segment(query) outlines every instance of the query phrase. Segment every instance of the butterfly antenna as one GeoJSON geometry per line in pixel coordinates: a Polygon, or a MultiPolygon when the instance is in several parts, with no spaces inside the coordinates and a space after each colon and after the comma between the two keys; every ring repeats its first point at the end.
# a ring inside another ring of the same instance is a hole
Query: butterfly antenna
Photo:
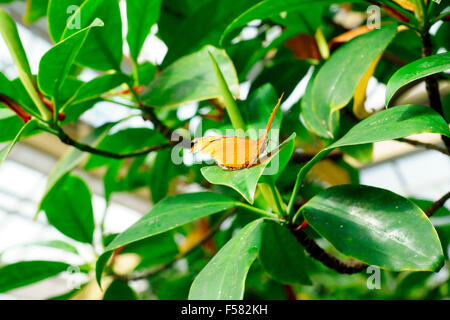
{"type": "Polygon", "coordinates": [[[277,104],[274,108],[271,114],[267,125],[264,134],[258,139],[262,142],[264,141],[269,131],[272,124],[273,120],[280,105],[282,99],[284,95],[284,92],[283,92],[278,100],[277,104]]]}

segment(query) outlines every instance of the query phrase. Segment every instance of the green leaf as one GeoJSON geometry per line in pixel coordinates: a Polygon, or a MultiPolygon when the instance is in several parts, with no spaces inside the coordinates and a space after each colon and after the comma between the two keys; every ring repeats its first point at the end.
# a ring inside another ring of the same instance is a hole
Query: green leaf
{"type": "MultiPolygon", "coordinates": [[[[305,115],[311,114],[318,119],[315,120],[319,126],[319,131],[315,126],[310,128],[317,134],[327,138],[331,138],[335,137],[338,129],[334,113],[347,105],[352,98],[358,84],[375,59],[382,53],[394,37],[397,31],[397,24],[393,24],[382,25],[381,29],[376,29],[353,39],[336,50],[320,69],[314,79],[309,98],[302,106],[302,110],[311,109],[305,115]]],[[[307,124],[312,121],[305,120],[307,124]]]]}
{"type": "Polygon", "coordinates": [[[167,196],[169,189],[169,185],[174,174],[175,168],[176,165],[171,161],[171,148],[166,150],[161,150],[158,152],[153,165],[150,177],[150,186],[152,202],[155,203],[159,202],[162,199],[167,196]]]}
{"type": "Polygon", "coordinates": [[[62,233],[67,236],[78,241],[88,243],[92,243],[93,239],[94,225],[94,219],[90,192],[85,182],[80,178],[71,175],[67,175],[56,183],[44,197],[41,204],[41,208],[45,213],[50,224],[52,225],[62,233]]]}
{"type": "Polygon", "coordinates": [[[178,247],[174,239],[174,236],[172,232],[165,232],[127,245],[119,254],[134,253],[139,255],[141,259],[135,269],[136,270],[145,269],[170,262],[179,252],[178,247]]]}
{"type": "Polygon", "coordinates": [[[20,130],[24,126],[23,122],[12,110],[4,108],[0,108],[0,142],[10,141],[14,139],[20,130]]]}
{"type": "Polygon", "coordinates": [[[182,194],[166,198],[155,205],[151,211],[126,230],[117,236],[107,247],[104,251],[109,251],[133,242],[144,239],[149,237],[172,229],[197,219],[203,217],[222,211],[229,209],[237,205],[236,201],[223,195],[209,192],[182,194]]]}
{"type": "Polygon", "coordinates": [[[104,94],[111,90],[116,88],[122,84],[127,82],[131,79],[128,76],[121,73],[106,73],[83,84],[79,88],[76,92],[65,105],[82,103],[93,99],[100,98],[104,94]]]}
{"type": "Polygon", "coordinates": [[[276,148],[272,150],[271,156],[263,163],[259,165],[239,170],[229,171],[223,169],[218,166],[209,166],[201,168],[201,172],[205,179],[211,183],[214,184],[224,185],[232,188],[238,192],[251,204],[253,204],[257,184],[265,170],[270,168],[270,173],[268,170],[265,174],[279,174],[279,158],[275,158],[282,149],[288,144],[290,150],[290,143],[295,137],[295,132],[292,135],[276,148]]]}
{"type": "Polygon", "coordinates": [[[245,282],[249,268],[253,264],[260,250],[263,235],[264,219],[259,219],[250,223],[235,235],[209,262],[197,276],[192,284],[189,294],[189,299],[194,300],[233,300],[242,299],[244,295],[245,282]]]}
{"type": "Polygon", "coordinates": [[[178,60],[168,67],[157,77],[156,77],[144,91],[142,97],[143,101],[148,105],[157,107],[174,106],[191,102],[217,98],[222,95],[208,51],[211,52],[220,67],[231,93],[235,96],[239,96],[239,87],[236,72],[232,63],[225,51],[211,46],[206,46],[197,52],[182,58],[178,60]]]}
{"type": "Polygon", "coordinates": [[[106,251],[97,259],[95,273],[96,271],[96,279],[97,283],[101,289],[101,277],[103,273],[103,271],[106,265],[110,259],[114,252],[114,251],[110,250],[112,251],[106,251]]]}
{"type": "Polygon", "coordinates": [[[20,139],[23,136],[25,136],[37,128],[37,120],[31,120],[24,124],[23,126],[20,130],[15,137],[12,142],[8,143],[6,146],[1,149],[0,150],[0,167],[14,146],[20,139]]]}
{"type": "MultiPolygon", "coordinates": [[[[55,168],[53,169],[48,178],[46,188],[47,192],[52,188],[57,181],[67,173],[71,171],[81,163],[85,158],[89,154],[73,147],[65,153],[59,160],[55,168]]],[[[90,145],[94,147],[101,141],[108,132],[116,123],[107,123],[95,129],[87,136],[81,140],[81,142],[90,145]]]]}
{"type": "Polygon", "coordinates": [[[66,78],[75,59],[79,53],[89,34],[92,28],[103,26],[103,22],[96,18],[89,26],[75,33],[58,43],[53,47],[41,58],[39,66],[38,81],[39,87],[42,92],[48,96],[53,97],[58,100],[58,96],[66,78]]]}
{"type": "Polygon", "coordinates": [[[104,294],[103,299],[104,300],[136,300],[138,299],[135,292],[131,289],[127,282],[128,281],[118,280],[114,280],[107,289],[104,294]]]}
{"type": "MultiPolygon", "coordinates": [[[[25,89],[37,107],[42,117],[46,120],[52,119],[50,113],[43,104],[35,88],[34,81],[28,61],[22,44],[18,32],[17,27],[14,21],[4,9],[0,8],[0,32],[3,37],[12,57],[14,63],[19,75],[19,77],[25,89]]],[[[35,115],[37,114],[32,110],[27,110],[35,115]]]]}
{"type": "Polygon", "coordinates": [[[10,290],[28,285],[45,279],[56,275],[67,269],[69,265],[65,263],[52,261],[23,261],[0,267],[0,292],[6,292],[10,290]]]}
{"type": "MultiPolygon", "coordinates": [[[[177,21],[179,25],[175,30],[171,30],[169,38],[164,40],[170,49],[167,54],[164,60],[164,65],[170,64],[178,58],[186,55],[198,50],[203,46],[208,44],[215,45],[219,45],[220,36],[225,28],[232,22],[234,18],[252,6],[257,4],[260,0],[242,0],[230,5],[229,1],[225,0],[218,0],[214,1],[209,1],[200,7],[192,14],[181,23],[177,21]]],[[[169,24],[174,23],[172,19],[169,24]]]]}
{"type": "Polygon", "coordinates": [[[438,54],[420,59],[406,65],[395,72],[388,82],[386,90],[386,106],[389,106],[389,103],[394,94],[402,87],[407,84],[430,75],[445,71],[450,69],[450,52],[446,52],[444,53],[438,54]]]}
{"type": "Polygon", "coordinates": [[[294,200],[296,196],[301,183],[308,172],[316,163],[322,159],[335,148],[371,143],[380,141],[396,139],[419,133],[438,133],[442,135],[450,136],[450,131],[448,126],[444,119],[436,112],[429,107],[417,105],[403,105],[381,111],[372,115],[353,126],[343,137],[321,151],[316,156],[300,169],[288,207],[288,214],[292,213],[294,200]]]}
{"type": "Polygon", "coordinates": [[[303,247],[298,243],[287,227],[283,227],[277,223],[268,221],[264,226],[263,239],[261,249],[259,255],[262,264],[267,272],[276,280],[282,283],[291,284],[312,284],[307,273],[306,261],[303,247]]]}
{"type": "Polygon", "coordinates": [[[143,45],[149,33],[152,26],[157,22],[160,13],[162,0],[126,0],[126,6],[128,27],[127,40],[130,50],[130,57],[136,62],[143,45]]]}
{"type": "Polygon", "coordinates": [[[395,271],[408,270],[436,271],[443,265],[443,254],[437,233],[424,212],[408,200],[390,191],[373,187],[358,185],[342,185],[329,188],[317,195],[301,208],[301,212],[310,226],[340,251],[345,254],[372,265],[395,271]]]}
{"type": "Polygon", "coordinates": [[[42,17],[46,16],[49,0],[27,0],[26,11],[23,19],[25,23],[30,24],[35,22],[42,17]]]}
{"type": "Polygon", "coordinates": [[[70,17],[72,16],[85,0],[50,0],[49,3],[47,16],[48,16],[49,35],[54,43],[58,43],[61,39],[70,17]]]}
{"type": "Polygon", "coordinates": [[[78,64],[98,70],[104,71],[112,69],[119,71],[123,55],[122,50],[123,43],[122,38],[122,23],[120,13],[119,5],[117,0],[85,0],[69,19],[64,13],[68,7],[62,8],[58,5],[57,6],[61,11],[51,9],[52,3],[58,1],[51,1],[49,9],[49,18],[51,14],[54,19],[60,20],[62,17],[55,17],[52,15],[61,15],[68,22],[64,24],[65,28],[60,39],[53,39],[57,42],[74,34],[81,28],[87,27],[96,18],[101,19],[104,23],[104,28],[100,29],[92,30],[88,36],[76,59],[78,64]]]}

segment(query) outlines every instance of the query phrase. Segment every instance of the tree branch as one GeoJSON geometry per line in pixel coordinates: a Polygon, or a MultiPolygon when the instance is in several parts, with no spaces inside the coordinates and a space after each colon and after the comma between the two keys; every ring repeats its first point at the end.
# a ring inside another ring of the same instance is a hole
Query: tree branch
{"type": "Polygon", "coordinates": [[[445,202],[450,198],[450,192],[449,192],[443,196],[438,200],[435,202],[428,208],[424,211],[428,217],[430,217],[439,209],[444,206],[445,202]]]}
{"type": "Polygon", "coordinates": [[[115,279],[118,279],[126,281],[145,279],[154,276],[167,269],[173,264],[177,261],[185,257],[201,246],[211,238],[220,228],[223,222],[235,212],[236,208],[232,208],[212,227],[210,229],[206,235],[195,244],[193,245],[187,250],[179,254],[169,262],[158,267],[150,270],[137,273],[133,274],[124,275],[120,275],[114,274],[115,279]]]}
{"type": "Polygon", "coordinates": [[[450,151],[448,151],[448,150],[432,144],[410,139],[404,138],[400,138],[395,140],[397,140],[397,141],[410,144],[411,145],[426,148],[424,149],[429,149],[438,151],[449,156],[450,156],[450,151]]]}
{"type": "Polygon", "coordinates": [[[327,252],[318,245],[313,239],[308,237],[306,233],[302,230],[298,230],[296,231],[292,230],[292,232],[296,238],[299,243],[303,246],[308,254],[313,258],[319,261],[326,266],[340,273],[346,274],[350,274],[362,272],[368,265],[365,263],[355,260],[341,260],[337,258],[333,255],[327,252]]]}
{"type": "MultiPolygon", "coordinates": [[[[425,77],[425,82],[427,94],[429,99],[430,107],[437,112],[445,119],[443,112],[438,83],[437,79],[437,75],[432,75],[425,77]]],[[[422,47],[422,56],[425,57],[431,56],[433,53],[431,38],[429,33],[428,26],[425,26],[421,33],[422,47]]],[[[447,149],[450,151],[450,139],[442,134],[442,139],[447,149]]]]}
{"type": "Polygon", "coordinates": [[[171,141],[165,144],[153,146],[146,148],[142,150],[130,153],[122,154],[99,149],[93,147],[83,143],[77,141],[73,139],[69,136],[61,129],[57,133],[57,135],[62,142],[68,145],[70,145],[80,150],[101,156],[111,158],[117,159],[121,159],[142,156],[140,155],[145,155],[151,152],[173,146],[178,142],[176,141],[171,141]]]}

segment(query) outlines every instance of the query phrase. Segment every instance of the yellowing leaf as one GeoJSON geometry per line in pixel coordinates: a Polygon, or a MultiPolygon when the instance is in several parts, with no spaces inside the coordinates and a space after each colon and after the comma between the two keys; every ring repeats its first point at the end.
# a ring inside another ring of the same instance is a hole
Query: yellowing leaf
{"type": "Polygon", "coordinates": [[[362,119],[367,117],[371,114],[368,113],[364,107],[364,103],[366,96],[366,91],[368,83],[370,79],[373,75],[376,68],[377,64],[381,57],[380,54],[372,63],[369,68],[361,79],[355,90],[353,102],[353,111],[355,115],[358,119],[362,119]]]}
{"type": "Polygon", "coordinates": [[[394,0],[394,2],[401,6],[401,7],[405,9],[413,12],[417,12],[417,9],[414,3],[410,1],[406,0],[394,0]]]}
{"type": "Polygon", "coordinates": [[[310,170],[310,174],[322,181],[327,183],[331,186],[346,184],[350,184],[351,180],[348,171],[339,166],[329,159],[326,159],[319,162],[310,170]]]}

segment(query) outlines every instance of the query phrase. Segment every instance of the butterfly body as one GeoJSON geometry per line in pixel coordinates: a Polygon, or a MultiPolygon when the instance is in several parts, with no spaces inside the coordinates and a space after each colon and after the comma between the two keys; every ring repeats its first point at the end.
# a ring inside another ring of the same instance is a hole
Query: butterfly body
{"type": "Polygon", "coordinates": [[[267,146],[267,142],[266,138],[276,112],[280,104],[282,97],[281,96],[271,115],[264,134],[256,140],[241,137],[223,136],[216,137],[212,136],[199,138],[193,140],[191,150],[192,153],[201,152],[210,155],[221,168],[225,170],[238,170],[254,166],[260,163],[259,155],[265,151],[267,146]]]}

